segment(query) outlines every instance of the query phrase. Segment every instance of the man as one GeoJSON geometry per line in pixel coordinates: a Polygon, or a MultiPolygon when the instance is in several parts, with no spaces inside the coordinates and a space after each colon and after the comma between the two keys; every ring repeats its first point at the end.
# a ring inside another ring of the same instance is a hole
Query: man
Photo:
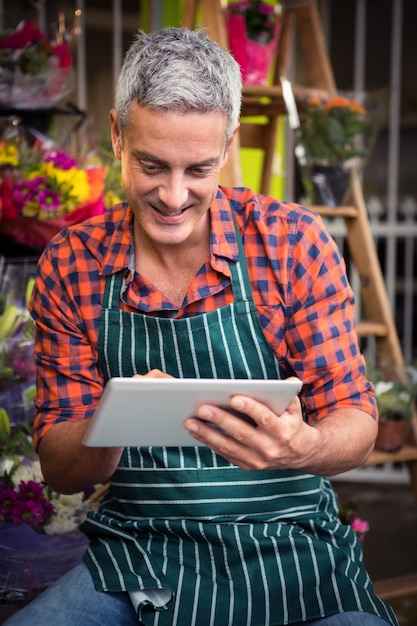
{"type": "Polygon", "coordinates": [[[240,70],[233,58],[201,32],[172,28],[158,33],[139,35],[126,56],[110,118],[113,149],[120,162],[127,203],[58,235],[42,254],[31,308],[37,326],[38,410],[34,434],[46,481],[57,490],[70,493],[110,479],[110,488],[98,512],[91,513],[82,528],[91,540],[83,564],[65,576],[7,624],[37,626],[59,618],[59,625],[75,624],[259,626],[289,624],[375,625],[397,624],[391,609],[374,595],[354,532],[338,520],[334,493],[326,477],[362,464],[371,450],[377,431],[375,402],[355,336],[353,299],[339,251],[316,215],[304,208],[240,189],[218,187],[219,174],[228,157],[238,125],[241,93],[240,70]],[[225,409],[202,405],[197,415],[204,421],[188,418],[184,425],[203,446],[176,448],[86,448],[81,441],[108,378],[131,375],[218,378],[277,378],[295,375],[303,380],[302,402],[296,397],[280,416],[256,400],[237,395],[230,406],[247,414],[256,424],[243,422],[225,409]],[[221,426],[228,435],[204,422],[221,426]]]}

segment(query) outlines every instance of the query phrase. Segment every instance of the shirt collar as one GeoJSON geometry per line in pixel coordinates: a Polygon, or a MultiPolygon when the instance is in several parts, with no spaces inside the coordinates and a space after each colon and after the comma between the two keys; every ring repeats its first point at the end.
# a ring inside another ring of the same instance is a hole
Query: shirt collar
{"type": "MultiPolygon", "coordinates": [[[[108,211],[105,215],[105,227],[107,236],[105,240],[99,241],[91,231],[85,242],[88,247],[97,253],[102,246],[106,247],[102,260],[101,274],[110,275],[130,267],[133,248],[133,213],[127,203],[121,203],[108,211]]],[[[237,261],[239,256],[234,223],[230,203],[224,192],[219,187],[215,198],[210,207],[211,229],[211,261],[213,268],[229,274],[226,269],[228,260],[237,261]]]]}

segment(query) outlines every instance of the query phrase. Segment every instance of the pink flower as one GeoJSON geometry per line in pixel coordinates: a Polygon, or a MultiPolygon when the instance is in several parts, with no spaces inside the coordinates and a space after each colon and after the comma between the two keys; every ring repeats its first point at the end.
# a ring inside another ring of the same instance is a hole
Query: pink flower
{"type": "Polygon", "coordinates": [[[37,201],[39,205],[42,210],[51,212],[58,211],[61,205],[60,198],[59,194],[51,190],[43,189],[38,193],[37,197],[37,201]]]}
{"type": "Polygon", "coordinates": [[[67,68],[71,67],[72,63],[72,58],[70,52],[70,46],[69,42],[62,42],[64,43],[54,45],[51,47],[52,53],[55,56],[59,59],[59,66],[62,68],[67,68]]]}
{"type": "Polygon", "coordinates": [[[354,517],[351,523],[351,526],[354,531],[357,535],[361,543],[364,539],[366,534],[369,530],[369,525],[367,521],[362,519],[358,517],[354,517]]]}
{"type": "Polygon", "coordinates": [[[65,171],[69,170],[74,167],[78,167],[77,160],[68,155],[67,153],[61,150],[56,151],[48,152],[44,155],[44,160],[47,162],[53,162],[54,166],[65,171]]]}
{"type": "Polygon", "coordinates": [[[352,522],[351,524],[352,528],[356,533],[363,534],[369,531],[369,523],[365,520],[360,519],[362,518],[356,517],[355,517],[352,522]]]}

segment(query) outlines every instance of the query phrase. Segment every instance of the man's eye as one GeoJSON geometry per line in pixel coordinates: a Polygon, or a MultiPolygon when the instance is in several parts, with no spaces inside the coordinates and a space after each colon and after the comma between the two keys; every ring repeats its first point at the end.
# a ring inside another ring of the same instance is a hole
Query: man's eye
{"type": "Polygon", "coordinates": [[[141,167],[143,170],[144,171],[148,173],[154,173],[160,171],[161,167],[153,163],[141,162],[141,167]]]}
{"type": "Polygon", "coordinates": [[[192,169],[192,172],[197,175],[205,175],[209,173],[209,168],[196,167],[192,169]]]}

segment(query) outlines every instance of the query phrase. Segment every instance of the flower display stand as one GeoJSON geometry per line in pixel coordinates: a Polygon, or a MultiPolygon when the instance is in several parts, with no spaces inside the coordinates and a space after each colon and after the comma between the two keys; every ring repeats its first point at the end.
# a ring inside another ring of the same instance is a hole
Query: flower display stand
{"type": "MultiPolygon", "coordinates": [[[[240,147],[261,149],[263,153],[263,162],[260,191],[264,193],[270,192],[279,115],[287,114],[282,93],[281,78],[289,75],[296,40],[309,82],[309,86],[293,86],[294,95],[300,110],[309,97],[329,98],[338,94],[322,28],[317,0],[283,0],[283,11],[280,35],[272,85],[244,85],[243,92],[241,125],[227,165],[222,174],[222,184],[233,186],[243,184],[239,151],[240,147]],[[265,123],[253,123],[253,116],[263,116],[265,123]]],[[[362,300],[366,318],[356,324],[359,338],[374,337],[378,362],[386,380],[406,379],[405,364],[390,306],[361,187],[358,176],[354,174],[350,193],[346,205],[337,207],[311,206],[321,216],[341,220],[345,223],[347,244],[351,261],[359,274],[362,300]]],[[[221,0],[185,0],[182,24],[190,28],[196,27],[198,14],[201,23],[218,43],[227,48],[226,16],[224,4],[221,0]]],[[[373,451],[366,464],[373,465],[396,462],[405,463],[409,470],[413,492],[417,503],[417,414],[413,415],[408,442],[397,452],[373,451]]],[[[407,577],[406,586],[402,578],[378,582],[376,587],[382,591],[385,598],[417,593],[417,575],[407,577]]]]}

